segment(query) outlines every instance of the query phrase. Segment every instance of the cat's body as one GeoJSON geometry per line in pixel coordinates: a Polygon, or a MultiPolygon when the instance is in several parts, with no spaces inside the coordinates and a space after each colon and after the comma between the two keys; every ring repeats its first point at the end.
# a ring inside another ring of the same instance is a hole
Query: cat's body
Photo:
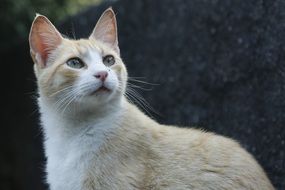
{"type": "Polygon", "coordinates": [[[113,11],[109,8],[100,19],[92,35],[96,39],[74,41],[61,38],[58,32],[45,17],[39,16],[34,22],[30,36],[31,52],[34,60],[40,95],[38,100],[45,137],[45,151],[47,158],[47,180],[51,190],[67,190],[120,189],[124,190],[133,189],[167,189],[171,190],[176,189],[214,190],[223,189],[249,189],[268,190],[273,188],[264,172],[254,159],[233,140],[217,135],[196,130],[161,125],[148,117],[124,97],[127,77],[126,69],[120,58],[116,35],[116,26],[113,11]],[[104,27],[107,22],[108,28],[104,27]],[[109,55],[113,56],[112,60],[109,55]]]}
{"type": "Polygon", "coordinates": [[[120,110],[111,118],[103,118],[99,121],[91,118],[84,118],[90,121],[77,123],[77,119],[62,119],[44,121],[43,126],[55,128],[51,133],[46,133],[46,152],[48,159],[47,170],[49,183],[52,189],[120,189],[124,190],[131,189],[199,189],[203,190],[212,189],[273,189],[263,171],[256,163],[251,156],[236,143],[226,138],[209,133],[205,133],[197,130],[172,127],[159,125],[139,111],[136,107],[124,101],[120,110]],[[112,130],[103,129],[108,128],[112,130]]]}

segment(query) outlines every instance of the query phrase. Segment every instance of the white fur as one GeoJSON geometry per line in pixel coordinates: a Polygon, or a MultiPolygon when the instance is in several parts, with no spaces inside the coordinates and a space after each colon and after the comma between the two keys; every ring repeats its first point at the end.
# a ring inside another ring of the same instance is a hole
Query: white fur
{"type": "Polygon", "coordinates": [[[92,119],[91,117],[81,118],[70,118],[64,117],[50,109],[49,106],[43,99],[39,98],[40,109],[42,117],[41,117],[45,135],[45,152],[47,159],[47,164],[46,168],[47,176],[47,182],[52,190],[61,190],[65,189],[72,190],[79,190],[83,188],[79,185],[82,184],[84,170],[86,172],[91,165],[90,159],[94,159],[96,152],[105,139],[106,135],[114,130],[118,125],[114,121],[120,122],[120,105],[117,107],[107,107],[109,113],[111,113],[100,119],[96,118],[92,119]]]}

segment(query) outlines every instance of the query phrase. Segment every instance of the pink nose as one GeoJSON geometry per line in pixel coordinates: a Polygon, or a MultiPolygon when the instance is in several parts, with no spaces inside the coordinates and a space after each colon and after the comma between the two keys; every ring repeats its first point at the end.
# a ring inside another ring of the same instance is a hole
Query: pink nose
{"type": "Polygon", "coordinates": [[[94,75],[97,79],[99,79],[104,82],[108,75],[108,72],[106,71],[102,71],[98,72],[98,73],[94,75]]]}

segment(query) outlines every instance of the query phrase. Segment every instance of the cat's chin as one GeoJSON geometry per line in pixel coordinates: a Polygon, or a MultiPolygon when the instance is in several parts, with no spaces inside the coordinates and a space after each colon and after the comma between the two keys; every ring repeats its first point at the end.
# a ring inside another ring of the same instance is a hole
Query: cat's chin
{"type": "Polygon", "coordinates": [[[108,110],[109,107],[118,107],[116,106],[121,104],[120,103],[123,97],[120,93],[112,92],[114,91],[109,92],[105,90],[101,90],[92,95],[86,96],[83,98],[82,98],[80,102],[77,102],[77,107],[81,109],[77,109],[77,111],[88,111],[88,110],[92,112],[95,110],[98,111],[104,111],[108,110]]]}

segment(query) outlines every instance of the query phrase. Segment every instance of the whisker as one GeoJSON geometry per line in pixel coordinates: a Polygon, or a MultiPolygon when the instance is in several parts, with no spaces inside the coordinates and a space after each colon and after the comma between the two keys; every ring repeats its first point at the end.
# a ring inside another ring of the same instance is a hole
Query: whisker
{"type": "Polygon", "coordinates": [[[136,104],[146,112],[149,116],[153,118],[153,116],[151,112],[148,110],[150,110],[148,106],[139,98],[135,95],[131,93],[127,92],[128,96],[130,96],[131,99],[132,97],[135,101],[134,103],[136,104]]]}
{"type": "Polygon", "coordinates": [[[72,21],[71,26],[71,30],[74,41],[75,39],[76,41],[76,37],[74,24],[72,21]]]}
{"type": "Polygon", "coordinates": [[[69,100],[70,101],[66,101],[67,103],[66,102],[64,109],[63,107],[62,113],[66,112],[65,111],[77,97],[76,93],[75,95],[72,96],[69,100]]]}
{"type": "Polygon", "coordinates": [[[161,84],[152,83],[140,80],[132,78],[128,78],[129,82],[130,81],[136,82],[149,85],[159,85],[161,84]]]}
{"type": "Polygon", "coordinates": [[[147,91],[150,91],[154,88],[146,88],[133,84],[129,82],[128,81],[127,86],[130,87],[136,88],[147,91]]]}
{"type": "Polygon", "coordinates": [[[69,92],[68,92],[66,96],[58,102],[59,105],[57,109],[58,110],[62,109],[61,113],[64,113],[71,104],[72,106],[72,102],[73,102],[77,99],[78,101],[83,97],[82,94],[85,94],[86,90],[90,88],[93,85],[89,83],[87,83],[83,85],[78,89],[73,89],[69,92]]]}
{"type": "Polygon", "coordinates": [[[59,93],[64,91],[69,90],[69,89],[74,87],[74,85],[69,85],[71,86],[68,86],[51,94],[51,95],[48,96],[51,97],[52,97],[59,93]]]}
{"type": "Polygon", "coordinates": [[[37,90],[33,90],[33,91],[23,93],[26,95],[33,95],[37,94],[37,90]]]}
{"type": "Polygon", "coordinates": [[[69,100],[70,98],[71,96],[72,98],[73,92],[73,91],[65,93],[62,95],[66,95],[61,99],[60,99],[57,101],[56,102],[54,105],[56,111],[58,111],[64,106],[65,102],[69,100]]]}
{"type": "Polygon", "coordinates": [[[160,114],[156,111],[154,109],[139,93],[135,90],[131,88],[127,88],[126,93],[128,95],[136,101],[134,102],[136,102],[140,105],[142,109],[146,111],[151,117],[153,117],[151,113],[151,112],[156,114],[160,116],[162,115],[160,114]]]}
{"type": "Polygon", "coordinates": [[[146,79],[146,77],[134,77],[128,76],[128,79],[146,79]]]}

